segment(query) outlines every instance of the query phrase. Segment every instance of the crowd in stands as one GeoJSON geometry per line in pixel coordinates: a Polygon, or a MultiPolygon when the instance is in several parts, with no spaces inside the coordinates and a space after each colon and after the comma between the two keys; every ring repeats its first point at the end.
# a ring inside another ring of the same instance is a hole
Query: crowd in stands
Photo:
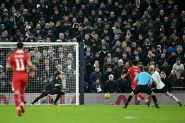
{"type": "MultiPolygon", "coordinates": [[[[173,87],[185,87],[185,71],[184,67],[185,55],[185,9],[174,0],[4,0],[0,2],[0,42],[15,42],[19,41],[28,42],[84,42],[85,46],[84,51],[84,58],[85,62],[84,69],[84,78],[85,92],[94,92],[98,93],[105,92],[130,92],[130,82],[129,78],[123,79],[122,76],[129,68],[132,64],[130,62],[135,61],[145,66],[152,64],[156,65],[156,69],[160,72],[162,79],[170,90],[173,87]]],[[[34,60],[39,61],[35,58],[43,57],[51,52],[47,51],[42,51],[33,58],[34,60]]],[[[3,52],[0,52],[0,59],[4,57],[3,52]]],[[[46,62],[52,62],[49,58],[46,62]]],[[[58,49],[53,52],[57,53],[59,49],[58,49]]],[[[39,63],[34,64],[38,67],[39,63]]],[[[43,69],[50,69],[46,67],[43,69]]]]}

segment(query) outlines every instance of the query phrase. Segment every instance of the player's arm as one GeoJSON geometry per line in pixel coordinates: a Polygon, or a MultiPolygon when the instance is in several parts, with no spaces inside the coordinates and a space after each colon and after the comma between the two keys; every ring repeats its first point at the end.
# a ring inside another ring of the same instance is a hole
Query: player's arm
{"type": "Polygon", "coordinates": [[[12,68],[11,64],[7,63],[6,64],[6,70],[10,69],[11,68],[12,68]]]}
{"type": "Polygon", "coordinates": [[[6,70],[11,69],[12,68],[11,61],[11,56],[9,56],[8,60],[7,58],[6,66],[6,70]]]}
{"type": "Polygon", "coordinates": [[[148,86],[151,87],[152,86],[153,78],[150,74],[149,79],[149,81],[148,86]]]}
{"type": "Polygon", "coordinates": [[[28,68],[29,67],[33,70],[31,71],[35,70],[35,66],[33,65],[31,61],[27,61],[28,68]]]}
{"type": "Polygon", "coordinates": [[[129,69],[131,68],[129,68],[126,74],[123,75],[123,79],[124,78],[130,75],[131,70],[129,69]]]}
{"type": "Polygon", "coordinates": [[[35,73],[36,69],[35,65],[32,64],[29,53],[27,56],[27,65],[31,70],[30,76],[33,77],[34,77],[36,72],[35,73]]]}
{"type": "Polygon", "coordinates": [[[36,68],[35,67],[32,63],[31,60],[30,55],[28,53],[27,66],[31,68],[32,71],[35,71],[36,68]]]}

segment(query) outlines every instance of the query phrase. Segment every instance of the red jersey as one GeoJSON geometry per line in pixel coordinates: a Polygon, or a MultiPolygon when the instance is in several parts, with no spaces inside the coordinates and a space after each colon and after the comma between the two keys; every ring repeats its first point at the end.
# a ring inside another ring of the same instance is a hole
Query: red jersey
{"type": "Polygon", "coordinates": [[[126,78],[129,74],[130,75],[131,83],[132,88],[135,88],[137,84],[138,83],[134,84],[133,80],[134,81],[135,76],[141,72],[141,69],[140,68],[136,66],[131,66],[133,67],[130,67],[125,75],[126,78]]]}
{"type": "Polygon", "coordinates": [[[22,51],[17,51],[15,52],[9,56],[7,63],[11,65],[13,69],[12,87],[13,92],[15,90],[25,90],[27,83],[28,79],[28,75],[27,66],[28,61],[30,61],[30,57],[29,54],[22,51]]]}
{"type": "Polygon", "coordinates": [[[11,65],[13,69],[13,76],[15,76],[25,73],[23,74],[28,74],[27,67],[27,62],[30,61],[30,57],[29,54],[22,51],[18,52],[15,52],[9,56],[7,63],[11,65]]]}

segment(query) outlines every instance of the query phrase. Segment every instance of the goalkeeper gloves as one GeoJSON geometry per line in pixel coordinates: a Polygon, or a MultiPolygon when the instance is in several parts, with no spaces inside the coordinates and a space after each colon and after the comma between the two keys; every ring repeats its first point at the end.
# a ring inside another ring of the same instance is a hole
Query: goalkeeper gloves
{"type": "Polygon", "coordinates": [[[62,85],[60,84],[55,84],[55,87],[62,85]]]}

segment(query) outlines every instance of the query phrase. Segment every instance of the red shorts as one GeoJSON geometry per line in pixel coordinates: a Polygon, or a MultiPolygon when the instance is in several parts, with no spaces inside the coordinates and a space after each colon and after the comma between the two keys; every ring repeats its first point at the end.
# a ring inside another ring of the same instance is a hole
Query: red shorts
{"type": "Polygon", "coordinates": [[[12,88],[13,92],[15,90],[25,90],[25,89],[27,85],[28,78],[28,74],[20,74],[18,75],[14,75],[12,81],[12,88]]]}

